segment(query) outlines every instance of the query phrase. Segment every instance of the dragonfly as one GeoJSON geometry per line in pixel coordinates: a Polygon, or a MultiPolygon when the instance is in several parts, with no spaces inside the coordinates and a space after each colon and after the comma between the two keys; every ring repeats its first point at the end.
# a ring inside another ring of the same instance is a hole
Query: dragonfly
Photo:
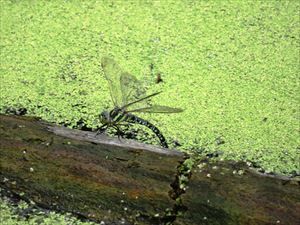
{"type": "Polygon", "coordinates": [[[108,82],[111,99],[114,105],[113,109],[109,111],[103,111],[100,115],[100,120],[103,125],[99,128],[97,134],[104,132],[107,128],[112,127],[117,131],[118,135],[121,133],[120,126],[127,124],[139,124],[147,127],[156,135],[160,142],[162,147],[169,148],[166,139],[158,128],[150,122],[135,115],[132,113],[179,113],[183,111],[182,109],[159,105],[155,105],[151,104],[151,98],[161,93],[161,91],[146,95],[146,89],[141,81],[131,74],[122,70],[116,61],[108,57],[104,57],[101,61],[101,65],[105,77],[108,82]]]}

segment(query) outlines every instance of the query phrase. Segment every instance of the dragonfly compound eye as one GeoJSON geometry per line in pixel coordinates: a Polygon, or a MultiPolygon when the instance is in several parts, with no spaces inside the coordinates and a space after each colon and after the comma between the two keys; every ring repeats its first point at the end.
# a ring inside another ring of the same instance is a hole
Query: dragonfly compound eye
{"type": "Polygon", "coordinates": [[[109,121],[110,117],[108,112],[107,111],[103,111],[100,115],[100,119],[102,123],[107,123],[109,121]]]}

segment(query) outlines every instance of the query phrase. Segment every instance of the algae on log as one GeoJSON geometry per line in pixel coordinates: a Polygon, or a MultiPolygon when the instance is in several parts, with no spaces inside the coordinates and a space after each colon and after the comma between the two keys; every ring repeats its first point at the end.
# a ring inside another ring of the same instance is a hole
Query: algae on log
{"type": "Polygon", "coordinates": [[[177,151],[166,150],[150,146],[135,143],[134,147],[128,147],[131,141],[114,139],[105,136],[95,137],[95,133],[69,129],[50,125],[33,118],[0,115],[0,130],[1,134],[0,149],[0,187],[11,190],[16,193],[22,193],[38,204],[46,206],[51,209],[63,210],[77,214],[99,221],[103,221],[107,224],[147,224],[160,223],[159,219],[167,208],[173,208],[174,202],[169,196],[170,185],[175,179],[178,164],[184,160],[184,154],[177,151]]]}

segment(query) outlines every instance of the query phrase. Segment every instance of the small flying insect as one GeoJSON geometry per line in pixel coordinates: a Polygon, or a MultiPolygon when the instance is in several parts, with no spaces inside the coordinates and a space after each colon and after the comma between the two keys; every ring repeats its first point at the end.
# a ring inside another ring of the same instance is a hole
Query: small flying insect
{"type": "Polygon", "coordinates": [[[161,76],[161,73],[157,73],[156,80],[157,85],[158,83],[163,82],[163,80],[161,76]]]}
{"type": "MultiPolygon", "coordinates": [[[[157,84],[161,82],[163,82],[163,80],[160,72],[159,72],[154,76],[156,76],[155,83],[157,84]]],[[[151,75],[154,75],[154,64],[152,63],[151,62],[150,67],[151,75]]]]}
{"type": "Polygon", "coordinates": [[[120,126],[127,123],[138,124],[145,126],[152,130],[159,139],[161,144],[165,148],[169,148],[165,138],[157,127],[148,121],[141,118],[131,113],[179,113],[183,111],[182,109],[158,105],[151,105],[150,99],[162,92],[156,92],[146,96],[146,89],[136,77],[126,72],[122,71],[118,64],[112,59],[105,56],[101,61],[101,66],[104,72],[105,77],[109,84],[110,95],[114,105],[114,108],[110,111],[104,111],[100,114],[100,118],[103,125],[98,129],[97,134],[104,132],[108,127],[112,127],[117,130],[118,134],[121,133],[120,126]]]}

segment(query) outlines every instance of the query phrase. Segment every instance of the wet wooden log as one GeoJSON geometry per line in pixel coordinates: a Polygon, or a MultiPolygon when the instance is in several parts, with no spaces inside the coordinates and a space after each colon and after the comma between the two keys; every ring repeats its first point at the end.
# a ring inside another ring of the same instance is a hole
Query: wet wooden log
{"type": "Polygon", "coordinates": [[[283,176],[260,174],[253,168],[249,167],[246,163],[227,161],[221,161],[217,162],[211,162],[201,163],[196,166],[194,170],[186,193],[182,196],[182,200],[188,208],[184,217],[180,217],[176,220],[176,224],[181,225],[186,224],[197,225],[195,224],[212,225],[238,224],[245,225],[263,225],[276,224],[293,225],[300,224],[300,176],[292,178],[283,176]]]}
{"type": "Polygon", "coordinates": [[[69,129],[50,125],[31,118],[1,115],[0,126],[1,133],[0,152],[0,174],[1,188],[10,190],[16,193],[22,193],[38,204],[48,208],[67,211],[108,224],[120,223],[125,224],[147,224],[160,223],[159,219],[166,209],[173,207],[174,201],[169,197],[170,185],[175,179],[178,164],[184,160],[184,154],[177,151],[167,150],[131,142],[127,140],[122,141],[104,136],[95,137],[95,133],[69,129]]]}
{"type": "Polygon", "coordinates": [[[98,222],[103,221],[107,224],[164,224],[171,221],[176,225],[221,224],[262,224],[300,224],[300,198],[299,177],[294,179],[257,173],[244,163],[230,162],[215,162],[197,163],[192,171],[192,175],[185,192],[180,189],[178,180],[186,171],[181,174],[176,168],[182,164],[186,156],[180,152],[153,147],[126,140],[120,141],[116,138],[110,138],[105,136],[95,137],[95,133],[79,131],[51,125],[32,118],[0,115],[0,187],[4,190],[8,190],[32,200],[42,207],[73,213],[98,222]],[[179,193],[175,202],[174,192],[179,193]],[[178,212],[170,216],[170,212],[178,212]]]}

